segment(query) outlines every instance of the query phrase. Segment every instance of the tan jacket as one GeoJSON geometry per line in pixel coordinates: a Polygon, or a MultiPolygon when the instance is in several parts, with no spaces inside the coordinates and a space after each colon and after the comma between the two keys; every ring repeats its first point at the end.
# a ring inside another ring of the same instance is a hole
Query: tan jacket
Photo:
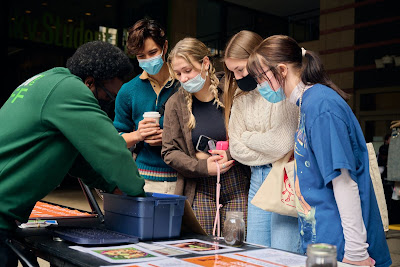
{"type": "MultiPolygon", "coordinates": [[[[166,105],[164,119],[164,123],[162,143],[162,149],[161,153],[164,161],[178,172],[177,184],[176,185],[175,194],[186,196],[191,205],[194,199],[197,179],[192,178],[208,177],[207,160],[205,159],[196,159],[196,151],[192,142],[192,132],[187,126],[189,119],[189,114],[182,87],[178,92],[171,96],[166,105]]],[[[231,159],[229,151],[227,151],[228,159],[231,159]]]]}

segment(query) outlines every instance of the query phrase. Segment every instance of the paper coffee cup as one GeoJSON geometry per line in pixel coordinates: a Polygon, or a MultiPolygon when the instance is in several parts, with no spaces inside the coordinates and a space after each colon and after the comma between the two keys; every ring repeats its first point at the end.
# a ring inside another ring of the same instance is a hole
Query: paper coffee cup
{"type": "Polygon", "coordinates": [[[159,112],[152,111],[150,112],[144,112],[143,117],[146,118],[152,118],[156,120],[156,124],[159,124],[159,120],[161,116],[159,112]]]}

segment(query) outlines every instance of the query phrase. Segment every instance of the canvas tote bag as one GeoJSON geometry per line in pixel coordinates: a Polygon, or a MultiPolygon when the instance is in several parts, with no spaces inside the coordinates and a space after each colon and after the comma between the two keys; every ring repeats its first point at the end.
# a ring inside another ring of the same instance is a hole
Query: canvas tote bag
{"type": "Polygon", "coordinates": [[[295,204],[294,179],[294,160],[291,160],[293,156],[293,149],[281,159],[273,163],[272,169],[252,200],[251,203],[256,206],[264,210],[288,216],[297,217],[297,212],[295,204]]]}
{"type": "Polygon", "coordinates": [[[389,147],[387,165],[387,180],[389,181],[400,182],[400,152],[399,154],[400,148],[400,127],[398,128],[392,128],[392,134],[390,143],[389,147]]]}
{"type": "Polygon", "coordinates": [[[373,186],[377,201],[381,217],[384,230],[384,231],[388,231],[389,229],[388,213],[383,187],[376,156],[374,148],[372,143],[367,143],[367,146],[369,158],[369,167],[370,175],[373,186]]]}
{"type": "MultiPolygon", "coordinates": [[[[264,210],[274,212],[283,215],[297,217],[297,212],[295,207],[294,194],[294,161],[289,161],[293,154],[293,150],[283,158],[275,162],[269,174],[251,202],[254,205],[264,210]]],[[[382,182],[374,149],[372,143],[367,143],[367,146],[369,158],[369,167],[370,175],[379,208],[384,231],[388,231],[389,229],[388,213],[386,203],[382,182]]]]}

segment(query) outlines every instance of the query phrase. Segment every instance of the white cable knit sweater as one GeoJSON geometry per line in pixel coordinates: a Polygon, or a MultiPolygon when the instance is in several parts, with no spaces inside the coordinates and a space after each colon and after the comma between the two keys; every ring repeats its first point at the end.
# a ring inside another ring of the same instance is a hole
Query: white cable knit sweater
{"type": "Polygon", "coordinates": [[[295,133],[297,128],[298,116],[298,106],[291,103],[286,99],[285,100],[275,104],[269,102],[262,97],[256,89],[235,99],[231,110],[231,114],[229,122],[229,141],[230,151],[232,158],[245,165],[252,166],[259,166],[274,162],[284,156],[294,147],[295,133]]]}

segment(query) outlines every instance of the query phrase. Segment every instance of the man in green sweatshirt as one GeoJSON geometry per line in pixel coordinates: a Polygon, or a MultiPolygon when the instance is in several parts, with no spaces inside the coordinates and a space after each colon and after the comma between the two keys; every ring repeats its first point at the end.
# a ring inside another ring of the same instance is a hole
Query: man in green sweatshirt
{"type": "Polygon", "coordinates": [[[121,191],[133,196],[143,196],[144,179],[141,177],[123,138],[119,135],[109,118],[99,105],[101,101],[112,102],[123,83],[123,78],[132,71],[132,66],[127,56],[118,48],[106,42],[95,41],[83,44],[67,62],[67,68],[54,68],[34,76],[19,86],[12,94],[0,110],[0,259],[5,262],[9,261],[7,266],[17,266],[16,259],[8,249],[4,241],[9,238],[16,226],[16,221],[26,222],[36,202],[44,197],[61,183],[67,173],[79,177],[89,186],[116,193],[121,191]],[[77,164],[82,161],[86,164],[77,164]]]}

